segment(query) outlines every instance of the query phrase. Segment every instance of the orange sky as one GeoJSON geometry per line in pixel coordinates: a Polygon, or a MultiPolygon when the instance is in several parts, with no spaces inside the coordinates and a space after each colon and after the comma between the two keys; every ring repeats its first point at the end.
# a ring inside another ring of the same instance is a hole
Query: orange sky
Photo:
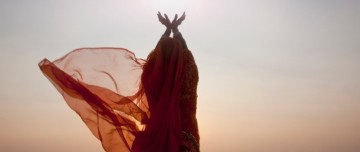
{"type": "Polygon", "coordinates": [[[198,117],[201,139],[201,150],[207,152],[230,151],[253,152],[347,152],[360,151],[360,78],[360,14],[359,10],[360,2],[335,0],[330,1],[262,0],[213,0],[181,1],[147,0],[133,1],[121,0],[99,1],[93,0],[57,1],[34,0],[30,1],[0,1],[0,68],[2,72],[0,83],[0,151],[9,152],[19,152],[26,151],[47,152],[78,151],[94,152],[103,151],[100,144],[77,115],[66,105],[61,96],[51,84],[41,73],[37,66],[38,62],[45,57],[53,60],[76,48],[106,46],[127,48],[135,52],[138,57],[144,58],[150,50],[154,48],[164,29],[155,16],[157,11],[168,12],[169,16],[186,11],[187,17],[180,28],[198,64],[200,75],[198,105],[198,117]]]}

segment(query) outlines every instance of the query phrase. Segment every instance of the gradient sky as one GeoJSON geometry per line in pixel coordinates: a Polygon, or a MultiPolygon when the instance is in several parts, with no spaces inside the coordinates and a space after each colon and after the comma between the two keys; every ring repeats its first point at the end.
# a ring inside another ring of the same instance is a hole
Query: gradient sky
{"type": "Polygon", "coordinates": [[[234,152],[360,152],[360,1],[354,0],[185,0],[178,1],[170,0],[47,0],[0,0],[0,69],[1,73],[0,86],[0,152],[61,152],[65,151],[88,152],[96,152],[103,151],[100,144],[77,115],[66,105],[61,96],[52,85],[42,74],[38,68],[37,63],[44,58],[54,60],[79,47],[98,47],[102,46],[125,47],[135,52],[138,57],[143,58],[154,48],[164,29],[157,19],[157,11],[167,12],[169,16],[186,11],[187,18],[179,28],[196,58],[200,74],[198,93],[198,118],[201,140],[201,150],[205,152],[229,151],[234,152]]]}

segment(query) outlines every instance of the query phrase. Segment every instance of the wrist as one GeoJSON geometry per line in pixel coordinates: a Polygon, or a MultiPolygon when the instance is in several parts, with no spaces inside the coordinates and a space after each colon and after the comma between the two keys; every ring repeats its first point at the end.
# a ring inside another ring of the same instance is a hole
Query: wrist
{"type": "Polygon", "coordinates": [[[173,35],[174,39],[175,38],[180,36],[181,38],[181,34],[178,30],[178,32],[174,32],[173,35]]]}
{"type": "Polygon", "coordinates": [[[180,31],[177,29],[173,29],[173,36],[175,37],[179,35],[181,35],[180,31]]]}
{"type": "Polygon", "coordinates": [[[169,37],[171,33],[171,29],[169,28],[167,28],[164,33],[162,37],[169,37]]]}
{"type": "Polygon", "coordinates": [[[174,34],[179,32],[178,28],[176,27],[177,28],[172,28],[172,31],[174,34]]]}

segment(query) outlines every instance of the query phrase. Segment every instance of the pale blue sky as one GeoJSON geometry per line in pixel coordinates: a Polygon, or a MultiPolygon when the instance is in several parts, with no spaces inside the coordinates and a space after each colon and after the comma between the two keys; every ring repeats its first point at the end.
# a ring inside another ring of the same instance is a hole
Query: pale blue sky
{"type": "Polygon", "coordinates": [[[94,138],[78,116],[66,105],[61,96],[51,84],[41,73],[37,66],[38,62],[44,58],[54,60],[79,47],[97,47],[106,46],[127,48],[135,52],[138,57],[145,58],[148,52],[154,48],[164,29],[155,16],[158,11],[166,12],[169,16],[186,11],[187,17],[180,29],[195,57],[199,68],[200,76],[198,106],[198,116],[201,138],[201,149],[206,152],[229,151],[254,152],[349,152],[360,151],[360,74],[360,1],[352,0],[199,0],[192,1],[160,0],[64,0],[60,1],[50,0],[1,0],[0,5],[0,70],[2,74],[0,81],[0,151],[9,152],[34,151],[38,152],[57,151],[76,151],[97,152],[102,150],[100,143],[94,138]]]}

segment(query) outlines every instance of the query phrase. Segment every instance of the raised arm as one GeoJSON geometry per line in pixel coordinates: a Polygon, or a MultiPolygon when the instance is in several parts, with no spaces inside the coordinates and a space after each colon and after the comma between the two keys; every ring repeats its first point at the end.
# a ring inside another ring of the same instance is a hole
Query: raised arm
{"type": "Polygon", "coordinates": [[[169,19],[167,15],[165,14],[164,13],[165,19],[159,11],[157,15],[159,20],[166,28],[166,29],[164,33],[160,39],[160,40],[164,38],[168,38],[170,36],[172,27],[172,24],[169,19]]]}
{"type": "Polygon", "coordinates": [[[171,24],[171,26],[173,33],[173,37],[181,42],[182,45],[185,50],[189,50],[188,49],[186,42],[182,36],[182,35],[179,31],[178,27],[185,19],[185,11],[179,19],[178,20],[178,15],[176,14],[174,19],[171,24]]]}
{"type": "Polygon", "coordinates": [[[182,35],[179,31],[178,27],[185,19],[185,11],[179,19],[177,14],[176,13],[175,17],[171,23],[166,13],[163,17],[159,11],[157,15],[159,20],[166,28],[166,29],[164,33],[160,39],[160,40],[164,38],[168,38],[170,35],[172,30],[173,34],[173,38],[179,40],[185,50],[189,50],[188,49],[186,42],[182,36],[182,35]]]}

